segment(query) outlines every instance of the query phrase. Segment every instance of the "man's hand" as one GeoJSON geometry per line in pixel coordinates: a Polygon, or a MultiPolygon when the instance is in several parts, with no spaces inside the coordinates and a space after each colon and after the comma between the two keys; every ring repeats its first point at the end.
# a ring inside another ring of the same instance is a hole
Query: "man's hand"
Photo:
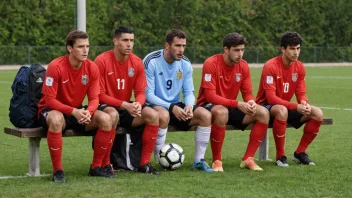
{"type": "Polygon", "coordinates": [[[256,107],[257,105],[254,100],[249,100],[247,103],[249,104],[250,108],[253,113],[253,116],[256,112],[256,107]]]}
{"type": "MultiPolygon", "coordinates": [[[[182,120],[184,121],[188,120],[188,116],[187,112],[183,109],[176,105],[174,105],[172,109],[172,112],[178,120],[182,120]]],[[[193,116],[193,113],[192,114],[193,116]]]]}
{"type": "Polygon", "coordinates": [[[141,104],[137,102],[130,103],[126,102],[123,102],[121,106],[123,109],[127,110],[132,117],[141,117],[141,104]]]}
{"type": "Polygon", "coordinates": [[[193,117],[193,106],[192,105],[188,105],[186,106],[185,106],[184,110],[187,114],[187,119],[192,119],[193,117]]]}
{"type": "Polygon", "coordinates": [[[77,119],[78,123],[83,125],[84,124],[89,124],[91,121],[91,116],[89,111],[84,109],[85,108],[79,109],[74,108],[74,109],[71,114],[77,119]]]}
{"type": "Polygon", "coordinates": [[[238,107],[236,107],[244,113],[248,115],[254,116],[252,115],[254,115],[256,111],[254,107],[254,110],[249,103],[243,102],[238,102],[238,107]]]}
{"type": "Polygon", "coordinates": [[[298,112],[304,115],[309,115],[311,112],[311,106],[306,102],[308,101],[301,100],[301,104],[298,105],[297,110],[298,112]]]}

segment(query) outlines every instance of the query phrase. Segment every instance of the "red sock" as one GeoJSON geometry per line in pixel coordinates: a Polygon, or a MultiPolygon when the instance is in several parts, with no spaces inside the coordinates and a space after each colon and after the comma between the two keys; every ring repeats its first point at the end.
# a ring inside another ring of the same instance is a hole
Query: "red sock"
{"type": "Polygon", "coordinates": [[[247,159],[249,157],[254,157],[255,154],[257,150],[264,138],[266,134],[268,126],[268,124],[262,123],[257,121],[254,125],[251,131],[249,141],[246,152],[242,159],[243,161],[247,159]]]}
{"type": "Polygon", "coordinates": [[[210,136],[211,142],[212,154],[212,158],[213,162],[217,160],[223,161],[222,160],[222,154],[221,156],[222,147],[225,136],[225,134],[226,126],[217,126],[214,122],[211,127],[211,138],[210,136]]]}
{"type": "Polygon", "coordinates": [[[62,144],[63,146],[62,137],[62,132],[53,132],[48,130],[47,137],[47,141],[50,154],[53,168],[53,172],[55,172],[57,170],[63,170],[62,161],[62,144]]]}
{"type": "Polygon", "coordinates": [[[286,156],[285,153],[285,142],[286,124],[286,120],[281,120],[275,119],[273,123],[273,134],[275,142],[276,150],[276,160],[281,156],[286,156]]]}
{"type": "Polygon", "coordinates": [[[315,138],[317,135],[319,131],[319,129],[322,123],[322,121],[314,120],[316,119],[310,119],[305,125],[303,134],[301,140],[297,149],[296,152],[297,153],[305,152],[309,145],[315,138]]]}
{"type": "Polygon", "coordinates": [[[91,168],[93,169],[99,166],[102,166],[102,162],[105,155],[108,149],[109,144],[110,140],[110,130],[108,131],[98,129],[96,135],[94,139],[94,149],[93,160],[91,168]]]}
{"type": "Polygon", "coordinates": [[[102,163],[102,167],[106,167],[105,166],[110,164],[110,157],[111,151],[114,141],[116,134],[116,129],[112,129],[110,132],[110,140],[107,148],[108,148],[103,159],[102,163]]]}
{"type": "Polygon", "coordinates": [[[154,150],[154,148],[158,134],[158,130],[159,126],[158,125],[154,125],[146,124],[143,132],[142,139],[142,151],[141,155],[140,166],[142,166],[149,163],[151,155],[154,150]]]}

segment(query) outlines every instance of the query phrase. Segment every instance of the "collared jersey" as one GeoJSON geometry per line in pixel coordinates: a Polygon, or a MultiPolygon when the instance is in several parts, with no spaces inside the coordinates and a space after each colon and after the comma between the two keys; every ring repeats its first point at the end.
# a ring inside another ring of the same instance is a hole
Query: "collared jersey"
{"type": "Polygon", "coordinates": [[[182,91],[184,98],[184,103],[187,105],[194,105],[195,100],[194,93],[193,77],[192,76],[193,70],[190,62],[186,56],[183,56],[181,60],[175,61],[171,64],[167,63],[164,57],[164,49],[155,51],[147,55],[143,60],[145,66],[145,70],[146,74],[148,87],[147,86],[146,92],[147,102],[155,105],[162,106],[168,109],[172,103],[176,103],[180,102],[180,91],[182,91]]]}
{"type": "MultiPolygon", "coordinates": [[[[45,78],[42,89],[42,93],[43,95],[38,105],[39,111],[40,112],[45,108],[49,108],[60,111],[70,116],[74,108],[81,106],[84,99],[87,94],[89,101],[98,100],[99,95],[99,72],[97,67],[95,63],[88,59],[84,61],[79,69],[74,69],[69,61],[69,57],[70,56],[66,55],[53,60],[48,66],[46,73],[45,78]],[[55,99],[60,103],[55,103],[55,105],[51,106],[47,102],[47,98],[55,99]]],[[[92,115],[96,109],[98,105],[98,101],[91,107],[88,102],[88,109],[92,115]]]]}
{"type": "Polygon", "coordinates": [[[305,69],[303,64],[298,60],[292,63],[289,67],[285,67],[282,60],[282,56],[281,55],[267,61],[264,66],[262,71],[259,88],[257,93],[256,102],[259,104],[280,104],[284,105],[289,109],[296,109],[298,104],[289,103],[295,93],[299,104],[301,100],[307,100],[305,95],[306,91],[305,78],[305,69]],[[268,95],[266,95],[271,93],[275,96],[272,102],[268,100],[268,95]],[[281,101],[277,99],[282,99],[283,101],[279,102],[281,101]]]}
{"type": "Polygon", "coordinates": [[[100,102],[110,105],[120,107],[123,101],[130,102],[132,94],[132,90],[134,91],[136,100],[138,102],[142,105],[145,103],[145,96],[146,80],[143,63],[141,59],[137,56],[131,53],[126,60],[127,61],[121,62],[117,61],[114,55],[114,50],[110,50],[99,55],[95,60],[95,62],[98,66],[100,73],[100,91],[101,95],[100,98],[100,102]],[[104,94],[118,100],[110,100],[105,98],[101,99],[104,94]]]}
{"type": "Polygon", "coordinates": [[[240,90],[244,100],[247,101],[253,99],[252,90],[253,90],[251,81],[250,76],[250,71],[247,62],[243,60],[235,64],[231,67],[225,64],[222,54],[217,54],[210,57],[204,62],[202,72],[202,79],[198,96],[197,103],[198,105],[202,105],[209,102],[205,95],[205,89],[215,90],[216,95],[220,96],[226,99],[236,100],[240,90]]]}

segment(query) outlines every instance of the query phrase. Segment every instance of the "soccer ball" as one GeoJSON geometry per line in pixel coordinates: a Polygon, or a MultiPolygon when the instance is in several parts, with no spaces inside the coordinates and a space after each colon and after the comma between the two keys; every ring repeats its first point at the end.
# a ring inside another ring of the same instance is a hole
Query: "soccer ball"
{"type": "Polygon", "coordinates": [[[172,143],[164,145],[160,151],[159,156],[159,164],[160,164],[162,168],[172,170],[174,170],[178,168],[183,164],[185,155],[184,156],[183,150],[180,146],[174,143],[172,143]]]}

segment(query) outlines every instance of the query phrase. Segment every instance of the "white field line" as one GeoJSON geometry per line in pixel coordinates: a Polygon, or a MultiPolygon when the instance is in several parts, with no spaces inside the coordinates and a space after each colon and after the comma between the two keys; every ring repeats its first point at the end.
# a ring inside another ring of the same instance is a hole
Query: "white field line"
{"type": "Polygon", "coordinates": [[[351,80],[352,78],[352,76],[306,76],[306,78],[321,79],[338,79],[351,80]]]}
{"type": "Polygon", "coordinates": [[[318,88],[331,89],[335,89],[348,90],[352,90],[352,87],[341,87],[327,86],[307,86],[307,89],[312,88],[318,88]]]}
{"type": "Polygon", "coordinates": [[[352,108],[344,108],[330,107],[320,107],[318,108],[324,109],[337,110],[343,110],[348,111],[352,111],[352,108]]]}
{"type": "MultiPolygon", "coordinates": [[[[0,176],[0,180],[3,179],[13,179],[24,178],[35,177],[33,176],[25,175],[27,176],[0,176]]],[[[50,174],[42,174],[39,176],[34,176],[37,177],[44,177],[52,175],[50,174]]]]}

